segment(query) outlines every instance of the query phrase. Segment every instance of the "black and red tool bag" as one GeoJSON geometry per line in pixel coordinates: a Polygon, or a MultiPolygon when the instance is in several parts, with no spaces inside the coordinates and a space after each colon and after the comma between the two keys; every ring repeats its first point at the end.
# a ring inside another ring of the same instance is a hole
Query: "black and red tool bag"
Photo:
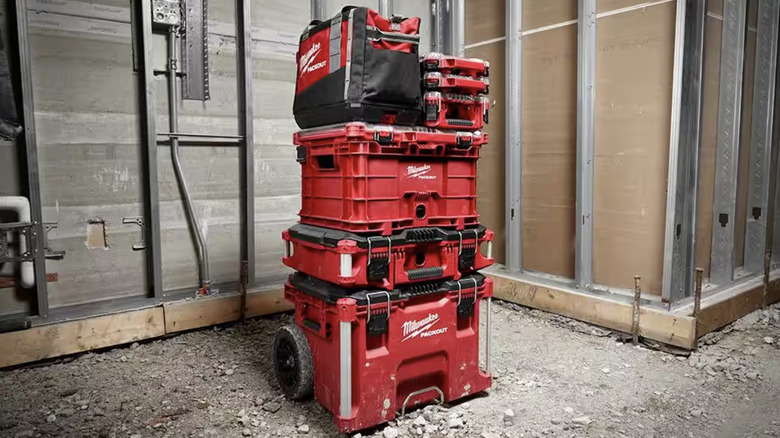
{"type": "Polygon", "coordinates": [[[354,121],[411,125],[418,122],[421,112],[420,68],[418,54],[420,17],[406,18],[395,16],[388,19],[367,8],[348,6],[331,19],[323,22],[313,21],[301,37],[296,58],[298,70],[293,110],[297,125],[304,128],[354,121]]]}
{"type": "Polygon", "coordinates": [[[449,94],[437,92],[426,92],[424,99],[424,106],[425,114],[424,125],[429,128],[446,129],[459,129],[478,130],[482,129],[489,119],[489,99],[485,96],[473,96],[457,94],[449,94]]]}
{"type": "Polygon", "coordinates": [[[301,224],[297,224],[281,233],[285,244],[285,256],[282,262],[293,269],[343,287],[377,287],[385,289],[393,289],[398,285],[449,278],[457,280],[462,274],[482,269],[493,264],[492,249],[493,232],[482,226],[470,227],[460,231],[441,228],[419,228],[407,229],[389,236],[366,236],[334,229],[301,224]]]}

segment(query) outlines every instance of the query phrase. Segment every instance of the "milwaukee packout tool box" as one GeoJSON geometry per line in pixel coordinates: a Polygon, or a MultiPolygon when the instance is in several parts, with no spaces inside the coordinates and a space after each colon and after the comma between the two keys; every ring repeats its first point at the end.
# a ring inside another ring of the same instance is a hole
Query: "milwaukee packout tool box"
{"type": "Polygon", "coordinates": [[[302,224],[298,224],[281,233],[285,244],[284,264],[296,270],[344,287],[377,287],[390,290],[400,285],[447,278],[459,279],[463,273],[468,273],[493,265],[492,250],[493,232],[480,225],[460,231],[440,228],[417,228],[405,230],[390,236],[365,236],[338,230],[302,224]]]}
{"type": "Polygon", "coordinates": [[[477,96],[441,93],[437,91],[425,92],[424,101],[424,110],[425,114],[424,125],[431,128],[442,129],[481,130],[489,119],[489,99],[485,96],[477,96]]]}
{"type": "Polygon", "coordinates": [[[421,112],[420,67],[418,55],[420,18],[382,17],[375,11],[362,7],[348,6],[328,21],[313,21],[302,34],[296,59],[298,69],[293,110],[296,123],[303,128],[353,121],[411,125],[418,122],[421,112]]]}
{"type": "Polygon", "coordinates": [[[406,228],[419,227],[445,227],[461,230],[465,227],[478,224],[476,205],[476,162],[479,156],[479,148],[488,141],[484,132],[444,131],[420,128],[350,123],[345,125],[306,130],[294,134],[293,142],[298,146],[298,159],[302,168],[302,206],[299,214],[302,223],[356,232],[388,235],[406,228]]]}
{"type": "MultiPolygon", "coordinates": [[[[356,291],[342,288],[300,273],[291,274],[285,287],[285,298],[294,304],[296,328],[287,328],[296,334],[297,348],[306,350],[302,358],[309,363],[296,362],[291,365],[313,368],[313,378],[304,382],[312,387],[317,401],[334,415],[334,421],[341,432],[350,432],[367,428],[389,421],[413,406],[431,401],[450,402],[488,389],[492,383],[490,371],[490,301],[493,291],[492,281],[479,273],[456,280],[446,280],[402,286],[392,290],[368,290],[356,291]],[[484,333],[480,325],[480,305],[487,304],[484,333]],[[480,360],[480,336],[483,336],[485,359],[480,360]]],[[[290,364],[282,353],[276,356],[281,365],[290,364]]],[[[282,352],[294,350],[284,346],[291,338],[278,344],[282,352]]]]}
{"type": "Polygon", "coordinates": [[[437,71],[449,75],[457,75],[475,77],[473,78],[485,77],[489,75],[489,62],[479,59],[457,57],[434,52],[426,54],[421,57],[421,62],[423,71],[437,71]]]}

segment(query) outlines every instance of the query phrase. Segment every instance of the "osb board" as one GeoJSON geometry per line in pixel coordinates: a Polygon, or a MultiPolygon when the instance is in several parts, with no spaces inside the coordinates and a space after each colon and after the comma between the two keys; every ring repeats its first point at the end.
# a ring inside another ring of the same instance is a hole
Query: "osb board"
{"type": "MultiPolygon", "coordinates": [[[[505,8],[506,0],[469,0],[465,2],[465,41],[466,45],[504,36],[506,27],[505,8]]],[[[491,89],[495,82],[492,79],[496,69],[491,64],[491,89]]]]}
{"type": "Polygon", "coordinates": [[[699,162],[699,186],[697,202],[697,222],[696,265],[704,270],[704,275],[709,277],[711,248],[714,192],[714,176],[717,138],[720,62],[722,27],[722,21],[708,15],[705,26],[705,35],[702,108],[701,143],[699,162]]]}
{"type": "Polygon", "coordinates": [[[86,319],[41,326],[25,330],[0,334],[0,368],[39,360],[137,341],[165,335],[163,308],[157,307],[86,319]]]}
{"type": "Polygon", "coordinates": [[[491,103],[489,123],[485,130],[489,137],[489,144],[481,149],[481,157],[478,161],[477,190],[477,207],[480,217],[480,222],[495,232],[494,245],[494,256],[499,264],[504,262],[506,236],[505,235],[505,109],[506,104],[504,75],[505,67],[505,45],[504,41],[500,41],[466,50],[466,56],[484,59],[489,61],[491,65],[490,74],[490,96],[491,103]]]}
{"type": "Polygon", "coordinates": [[[523,38],[522,113],[522,190],[523,264],[525,269],[573,278],[574,270],[575,210],[576,194],[577,26],[570,25],[529,35],[523,38]]]}
{"type": "MultiPolygon", "coordinates": [[[[167,333],[171,333],[239,320],[240,312],[241,298],[239,294],[231,294],[225,296],[205,297],[192,300],[167,303],[163,306],[165,313],[165,328],[167,333]]],[[[288,310],[292,307],[282,299],[282,290],[271,290],[273,291],[253,292],[247,294],[246,307],[246,317],[264,315],[288,310]]]]}
{"type": "Polygon", "coordinates": [[[563,22],[577,19],[578,13],[578,0],[557,0],[553,1],[547,0],[524,0],[522,3],[522,29],[526,31],[563,22]]]}
{"type": "Polygon", "coordinates": [[[598,19],[595,131],[596,135],[594,177],[594,281],[599,284],[632,289],[634,275],[641,275],[645,293],[660,295],[661,289],[665,220],[675,17],[675,4],[671,2],[598,19]]]}
{"type": "Polygon", "coordinates": [[[645,6],[646,7],[653,7],[663,3],[674,3],[676,0],[597,0],[596,5],[597,13],[601,13],[625,8],[645,6]]]}
{"type": "MultiPolygon", "coordinates": [[[[492,271],[489,275],[494,281],[494,297],[530,307],[554,313],[604,327],[628,333],[631,332],[633,321],[633,308],[631,304],[610,300],[604,297],[541,285],[516,279],[492,271]]],[[[695,336],[693,318],[653,309],[641,308],[639,319],[640,336],[684,348],[692,348],[695,336]]]]}

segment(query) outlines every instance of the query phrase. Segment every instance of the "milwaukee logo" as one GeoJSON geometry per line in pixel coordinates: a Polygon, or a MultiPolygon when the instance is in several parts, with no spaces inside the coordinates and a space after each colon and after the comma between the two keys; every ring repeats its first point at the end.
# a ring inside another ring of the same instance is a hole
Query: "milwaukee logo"
{"type": "Polygon", "coordinates": [[[436,175],[427,175],[431,170],[431,166],[427,164],[420,166],[415,166],[413,165],[407,166],[407,178],[413,178],[433,180],[436,179],[436,175]]]}
{"type": "Polygon", "coordinates": [[[430,330],[432,326],[436,324],[440,319],[438,313],[433,313],[420,320],[411,320],[403,323],[402,327],[404,339],[401,341],[403,342],[409,339],[417,337],[424,338],[446,333],[448,328],[445,327],[433,330],[430,330]]]}
{"type": "Polygon", "coordinates": [[[318,69],[324,66],[327,63],[324,61],[311,65],[319,53],[320,53],[321,45],[318,41],[300,58],[300,70],[299,74],[307,73],[318,69]]]}

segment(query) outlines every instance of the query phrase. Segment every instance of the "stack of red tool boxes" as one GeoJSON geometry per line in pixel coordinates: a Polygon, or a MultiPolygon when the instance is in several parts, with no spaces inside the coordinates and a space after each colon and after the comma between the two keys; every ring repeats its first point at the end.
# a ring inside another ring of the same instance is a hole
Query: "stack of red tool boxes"
{"type": "Polygon", "coordinates": [[[417,81],[426,93],[425,118],[412,127],[359,121],[305,129],[293,135],[303,179],[300,223],[281,233],[285,243],[284,263],[295,270],[285,286],[285,298],[295,305],[295,324],[279,329],[274,344],[275,369],[282,390],[290,398],[299,399],[312,395],[333,414],[339,431],[349,432],[374,426],[393,419],[412,406],[433,401],[448,402],[488,389],[493,381],[489,371],[489,308],[493,282],[476,271],[491,265],[493,232],[478,223],[476,208],[476,161],[488,138],[481,130],[487,115],[487,62],[433,54],[422,57],[417,81]],[[488,305],[485,333],[480,328],[480,305],[488,305]],[[428,96],[437,97],[435,119],[427,105],[428,96]]]}

